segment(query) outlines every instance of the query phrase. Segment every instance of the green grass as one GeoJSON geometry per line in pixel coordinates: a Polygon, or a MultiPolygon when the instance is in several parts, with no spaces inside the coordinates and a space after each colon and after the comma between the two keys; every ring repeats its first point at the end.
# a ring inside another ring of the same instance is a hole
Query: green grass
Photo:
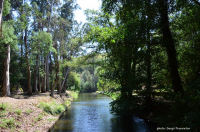
{"type": "Polygon", "coordinates": [[[47,118],[47,119],[49,122],[57,120],[58,119],[52,118],[47,118]]]}
{"type": "Polygon", "coordinates": [[[4,103],[0,104],[0,119],[6,117],[8,112],[11,111],[11,106],[7,103],[4,103]]]}
{"type": "Polygon", "coordinates": [[[37,118],[34,119],[35,122],[42,120],[43,116],[42,114],[39,114],[37,118]]]}
{"type": "Polygon", "coordinates": [[[63,112],[64,110],[65,112],[66,106],[65,104],[58,104],[54,101],[50,103],[42,102],[39,103],[38,107],[43,109],[46,113],[53,115],[59,114],[63,112]]]}
{"type": "Polygon", "coordinates": [[[12,108],[11,105],[10,105],[7,103],[4,103],[0,104],[0,128],[6,129],[10,129],[12,132],[14,128],[15,130],[15,124],[19,123],[17,122],[16,122],[14,118],[8,118],[7,116],[8,112],[12,112],[12,108]]]}
{"type": "Polygon", "coordinates": [[[5,129],[9,128],[13,128],[15,125],[14,121],[15,123],[14,118],[10,118],[6,119],[4,118],[0,120],[0,127],[3,128],[7,128],[5,129]]]}
{"type": "Polygon", "coordinates": [[[19,117],[21,115],[22,111],[20,109],[16,109],[18,110],[15,110],[15,112],[19,117]]]}
{"type": "Polygon", "coordinates": [[[33,112],[33,110],[28,109],[25,111],[27,115],[28,114],[29,114],[33,112]]]}
{"type": "Polygon", "coordinates": [[[109,96],[113,99],[116,100],[120,95],[120,93],[116,93],[106,92],[104,94],[109,96]]]}
{"type": "Polygon", "coordinates": [[[65,105],[68,106],[72,103],[71,102],[70,99],[68,99],[65,101],[65,105]]]}
{"type": "Polygon", "coordinates": [[[74,98],[77,98],[79,93],[78,92],[74,92],[70,95],[74,98]]]}

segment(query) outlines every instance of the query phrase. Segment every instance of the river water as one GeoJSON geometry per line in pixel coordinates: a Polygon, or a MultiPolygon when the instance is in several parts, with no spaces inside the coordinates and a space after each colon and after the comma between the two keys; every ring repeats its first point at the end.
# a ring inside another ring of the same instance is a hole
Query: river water
{"type": "Polygon", "coordinates": [[[101,94],[89,93],[80,93],[78,98],[75,100],[64,114],[61,119],[56,122],[56,124],[51,132],[152,132],[155,127],[154,128],[147,122],[142,119],[139,118],[134,116],[132,117],[121,117],[110,113],[109,108],[110,110],[109,104],[112,100],[107,96],[101,94]]]}

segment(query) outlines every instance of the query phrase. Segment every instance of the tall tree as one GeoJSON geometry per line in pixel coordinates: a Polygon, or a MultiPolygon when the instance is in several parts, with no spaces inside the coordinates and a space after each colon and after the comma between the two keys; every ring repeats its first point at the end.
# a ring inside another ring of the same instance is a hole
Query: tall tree
{"type": "Polygon", "coordinates": [[[164,46],[166,47],[168,58],[168,62],[170,69],[170,74],[172,81],[173,88],[175,93],[179,93],[177,92],[183,93],[183,88],[181,82],[180,76],[178,70],[178,66],[177,55],[175,46],[175,42],[172,36],[172,34],[170,30],[169,21],[169,16],[168,18],[169,12],[168,14],[170,1],[166,0],[160,0],[159,2],[159,6],[160,20],[160,27],[162,31],[163,39],[164,46]]]}
{"type": "MultiPolygon", "coordinates": [[[[3,88],[2,95],[5,96],[10,96],[10,77],[9,73],[10,61],[10,44],[13,40],[11,39],[14,37],[9,36],[9,33],[12,32],[13,28],[14,27],[9,27],[12,28],[8,31],[4,31],[1,30],[1,34],[3,32],[3,34],[0,36],[2,37],[4,36],[3,41],[4,46],[5,50],[4,62],[3,65],[4,63],[3,72],[3,88]],[[5,40],[9,38],[7,37],[11,37],[10,43],[9,41],[7,41],[5,40]],[[6,35],[3,35],[4,33],[5,32],[6,35]]],[[[9,4],[8,0],[3,1],[1,1],[0,5],[1,3],[1,11],[0,15],[1,13],[0,19],[1,17],[1,26],[3,22],[2,21],[2,13],[5,17],[5,21],[6,21],[5,25],[2,26],[9,26],[8,25],[10,18],[11,20],[10,9],[10,2],[9,4]],[[3,7],[3,2],[4,2],[4,10],[3,7]],[[4,11],[4,15],[3,13],[4,11]]],[[[13,35],[13,34],[14,33],[10,34],[13,35]]],[[[4,27],[6,28],[8,27],[4,27]]]]}

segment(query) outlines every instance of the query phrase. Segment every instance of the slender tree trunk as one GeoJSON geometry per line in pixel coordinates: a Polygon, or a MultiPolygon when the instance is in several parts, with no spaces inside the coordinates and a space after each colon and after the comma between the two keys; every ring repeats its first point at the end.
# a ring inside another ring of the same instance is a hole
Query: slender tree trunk
{"type": "Polygon", "coordinates": [[[22,63],[23,57],[23,31],[22,29],[22,34],[21,39],[22,43],[21,41],[21,71],[22,69],[23,71],[22,66],[23,61],[22,63]]]}
{"type": "Polygon", "coordinates": [[[70,67],[69,65],[66,73],[65,76],[65,77],[61,86],[62,93],[65,93],[66,91],[66,87],[64,87],[64,83],[65,85],[67,81],[67,77],[69,73],[70,67]]]}
{"type": "Polygon", "coordinates": [[[41,81],[40,68],[40,64],[41,58],[39,54],[39,60],[38,73],[38,91],[41,92],[41,81]]]}
{"type": "Polygon", "coordinates": [[[94,71],[95,73],[94,62],[94,56],[93,58],[93,91],[95,91],[95,74],[94,71]]]}
{"type": "Polygon", "coordinates": [[[46,91],[49,91],[49,56],[50,52],[46,57],[46,91]]]}
{"type": "MultiPolygon", "coordinates": [[[[46,90],[49,91],[49,59],[50,51],[46,57],[46,90]]],[[[51,15],[53,3],[53,0],[51,1],[50,14],[50,15],[48,19],[49,19],[48,24],[48,31],[47,31],[49,34],[50,23],[51,19],[51,15]]]]}
{"type": "Polygon", "coordinates": [[[54,92],[56,85],[58,81],[58,80],[55,79],[54,84],[52,88],[50,96],[54,97],[52,96],[54,96],[54,92]]]}
{"type": "Polygon", "coordinates": [[[28,53],[27,39],[27,27],[25,30],[25,35],[24,40],[26,52],[26,62],[27,66],[28,78],[28,89],[27,94],[32,94],[31,81],[31,74],[29,62],[28,53]]]}
{"type": "Polygon", "coordinates": [[[3,6],[4,0],[0,0],[0,37],[2,37],[3,36],[2,31],[2,22],[3,10],[3,6]]]}
{"type": "Polygon", "coordinates": [[[181,81],[180,76],[178,72],[178,64],[176,51],[174,39],[173,39],[169,26],[168,9],[168,0],[159,0],[159,10],[161,19],[161,23],[160,24],[163,36],[164,46],[166,47],[168,58],[168,62],[170,70],[170,74],[172,81],[173,88],[175,93],[177,93],[179,92],[183,94],[183,88],[181,84],[181,81]]]}
{"type": "Polygon", "coordinates": [[[3,75],[3,88],[2,91],[3,89],[2,94],[4,96],[10,96],[10,82],[9,73],[10,59],[10,44],[6,44],[5,47],[7,48],[5,60],[4,58],[4,66],[3,70],[4,68],[3,75]]]}
{"type": "Polygon", "coordinates": [[[150,35],[149,28],[147,28],[147,44],[148,42],[147,47],[147,56],[146,61],[147,69],[147,73],[146,88],[147,94],[145,99],[146,103],[152,105],[151,92],[152,92],[151,81],[152,76],[151,73],[151,48],[150,39],[150,35]]]}
{"type": "Polygon", "coordinates": [[[59,62],[57,62],[57,71],[58,69],[57,73],[57,77],[58,81],[57,84],[58,90],[58,94],[61,94],[61,90],[60,79],[60,74],[59,76],[60,72],[60,69],[59,62]]]}
{"type": "MultiPolygon", "coordinates": [[[[36,62],[36,66],[34,76],[34,85],[33,92],[37,92],[38,91],[37,86],[38,75],[37,77],[38,73],[39,63],[39,54],[37,54],[36,60],[37,58],[36,62]]],[[[39,83],[39,82],[38,81],[38,83],[39,83]]]]}
{"type": "MultiPolygon", "coordinates": [[[[46,92],[46,87],[45,89],[46,85],[46,75],[43,75],[42,80],[42,87],[41,92],[44,93],[46,92]]],[[[44,66],[43,64],[44,72],[46,71],[45,58],[44,56],[43,61],[44,66]]]]}
{"type": "MultiPolygon", "coordinates": [[[[50,60],[49,71],[51,76],[52,76],[52,62],[51,53],[50,56],[50,60]]],[[[53,79],[51,78],[50,83],[50,87],[52,91],[53,83],[53,79]]]]}

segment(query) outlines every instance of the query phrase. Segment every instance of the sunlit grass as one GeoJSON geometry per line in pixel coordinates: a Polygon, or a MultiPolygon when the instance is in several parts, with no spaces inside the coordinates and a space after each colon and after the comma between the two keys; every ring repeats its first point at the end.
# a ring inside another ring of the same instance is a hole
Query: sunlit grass
{"type": "Polygon", "coordinates": [[[28,114],[29,114],[33,112],[33,110],[28,109],[25,111],[27,115],[28,114]]]}
{"type": "Polygon", "coordinates": [[[78,92],[74,92],[72,94],[71,92],[71,96],[74,98],[77,98],[79,93],[78,92]]]}
{"type": "Polygon", "coordinates": [[[38,107],[43,109],[46,113],[53,115],[59,114],[63,112],[64,110],[65,112],[66,106],[62,104],[58,104],[54,101],[50,102],[52,103],[40,102],[38,106],[38,107]]]}

